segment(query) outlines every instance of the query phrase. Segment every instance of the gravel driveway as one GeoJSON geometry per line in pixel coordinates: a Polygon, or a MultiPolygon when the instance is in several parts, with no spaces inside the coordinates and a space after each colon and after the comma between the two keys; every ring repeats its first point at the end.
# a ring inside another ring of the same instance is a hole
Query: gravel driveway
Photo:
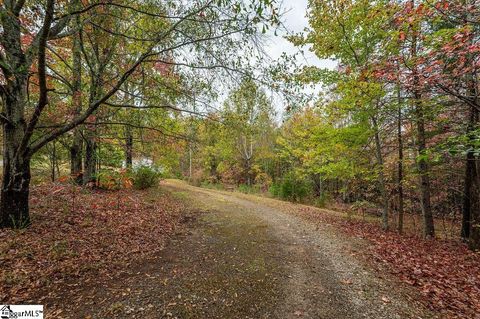
{"type": "MultiPolygon", "coordinates": [[[[271,205],[272,201],[246,195],[196,188],[177,181],[162,182],[163,187],[188,203],[193,210],[185,219],[187,226],[173,238],[164,251],[156,259],[140,263],[124,278],[94,293],[85,308],[78,311],[83,317],[100,318],[331,318],[339,319],[348,318],[431,318],[435,317],[414,300],[413,293],[390,279],[386,279],[373,271],[356,257],[356,252],[363,244],[339,234],[330,226],[315,226],[299,217],[271,205]]],[[[295,204],[281,203],[289,209],[295,209],[295,204]]]]}

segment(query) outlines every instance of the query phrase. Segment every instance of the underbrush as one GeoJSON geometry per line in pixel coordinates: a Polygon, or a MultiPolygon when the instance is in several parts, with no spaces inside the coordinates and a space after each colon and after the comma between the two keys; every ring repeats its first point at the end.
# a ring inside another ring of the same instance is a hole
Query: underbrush
{"type": "Polygon", "coordinates": [[[96,178],[98,188],[108,190],[112,190],[127,189],[132,187],[139,190],[155,187],[159,184],[161,176],[160,170],[158,168],[151,166],[138,166],[131,170],[110,168],[108,169],[102,169],[98,174],[96,178]]]}
{"type": "Polygon", "coordinates": [[[164,244],[167,237],[172,234],[180,219],[183,206],[168,194],[159,192],[155,189],[148,191],[125,189],[115,191],[91,190],[67,184],[49,183],[33,187],[31,193],[31,211],[32,225],[26,229],[18,230],[0,229],[0,300],[4,303],[41,303],[46,298],[59,298],[65,289],[70,291],[83,285],[68,285],[73,282],[100,281],[118,273],[128,265],[155,254],[164,244]]]}
{"type": "Polygon", "coordinates": [[[282,199],[296,202],[300,202],[304,201],[309,194],[309,186],[304,180],[296,179],[290,175],[285,175],[281,180],[277,181],[270,186],[269,191],[272,196],[282,199]]]}
{"type": "Polygon", "coordinates": [[[161,174],[159,169],[155,167],[147,166],[140,166],[133,169],[132,173],[133,185],[136,189],[146,189],[152,187],[157,186],[160,180],[161,174]]]}

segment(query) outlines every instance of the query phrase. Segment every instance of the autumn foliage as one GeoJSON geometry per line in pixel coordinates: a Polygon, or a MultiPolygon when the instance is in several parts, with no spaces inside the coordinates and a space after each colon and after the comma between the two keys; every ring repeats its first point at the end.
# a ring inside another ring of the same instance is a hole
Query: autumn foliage
{"type": "Polygon", "coordinates": [[[115,191],[101,190],[89,190],[63,183],[41,185],[34,187],[31,198],[34,224],[29,228],[21,230],[1,230],[0,235],[0,299],[2,303],[38,303],[47,304],[51,311],[65,304],[61,299],[66,290],[73,292],[93,282],[97,285],[104,280],[117,276],[126,267],[155,254],[164,247],[166,237],[174,231],[181,216],[182,206],[169,195],[156,191],[119,190],[115,191]]]}

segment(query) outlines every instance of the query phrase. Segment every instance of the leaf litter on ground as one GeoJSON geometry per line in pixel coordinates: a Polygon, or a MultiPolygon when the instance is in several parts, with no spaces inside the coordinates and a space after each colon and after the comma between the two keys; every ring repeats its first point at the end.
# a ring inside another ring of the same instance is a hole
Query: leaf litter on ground
{"type": "Polygon", "coordinates": [[[167,193],[162,192],[158,189],[142,190],[127,189],[112,191],[87,189],[63,183],[49,183],[33,187],[30,200],[32,224],[27,228],[18,230],[6,229],[0,230],[0,300],[2,304],[37,303],[51,302],[56,300],[49,309],[51,314],[61,313],[60,306],[65,290],[74,295],[75,290],[80,291],[86,285],[99,286],[102,282],[116,277],[130,265],[153,255],[164,247],[167,237],[173,233],[180,222],[184,208],[182,204],[167,193]]]}
{"type": "Polygon", "coordinates": [[[480,310],[480,253],[471,252],[465,244],[455,240],[425,239],[411,235],[402,235],[394,231],[382,231],[380,224],[350,218],[343,218],[337,213],[333,214],[326,210],[300,205],[294,213],[316,223],[330,224],[350,236],[365,239],[369,243],[368,248],[360,252],[369,260],[373,260],[373,266],[379,269],[388,271],[405,283],[416,288],[422,294],[424,303],[432,310],[440,313],[444,316],[450,318],[479,318],[480,310]]]}

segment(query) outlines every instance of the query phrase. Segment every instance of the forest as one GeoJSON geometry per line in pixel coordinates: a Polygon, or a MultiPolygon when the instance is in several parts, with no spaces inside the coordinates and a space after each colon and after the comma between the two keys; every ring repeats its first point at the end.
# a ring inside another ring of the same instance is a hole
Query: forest
{"type": "Polygon", "coordinates": [[[312,102],[297,101],[288,102],[282,124],[276,123],[273,106],[261,85],[245,80],[228,97],[221,111],[209,115],[219,117],[225,125],[219,125],[209,119],[200,121],[194,126],[199,140],[195,145],[194,173],[188,177],[195,183],[235,185],[246,190],[268,191],[273,195],[286,199],[324,205],[334,202],[356,210],[381,215],[383,229],[393,228],[400,232],[418,216],[416,231],[424,237],[435,237],[435,224],[447,221],[453,227],[439,229],[437,233],[462,238],[475,250],[479,248],[478,171],[479,49],[478,26],[479,8],[476,2],[447,1],[429,2],[350,1],[330,2],[311,1],[309,15],[310,29],[304,33],[289,36],[289,40],[297,46],[307,46],[319,57],[336,61],[339,65],[333,70],[305,66],[288,73],[274,70],[273,80],[282,80],[287,93],[298,85],[321,84],[324,88],[312,102]]]}
{"type": "MultiPolygon", "coordinates": [[[[420,287],[430,310],[440,311],[445,318],[476,318],[480,309],[480,271],[478,267],[480,244],[480,2],[476,0],[308,0],[301,12],[307,24],[300,30],[289,30],[288,17],[297,1],[255,0],[107,0],[0,0],[0,120],[2,125],[0,223],[0,302],[52,303],[52,318],[66,317],[59,291],[74,277],[83,280],[95,273],[122,272],[116,262],[131,265],[130,252],[145,256],[163,246],[188,218],[181,213],[193,209],[185,197],[202,198],[189,187],[240,198],[280,199],[279,203],[331,212],[343,222],[317,217],[306,208],[307,219],[339,226],[384,248],[379,259],[410,285],[420,287]],[[278,55],[272,49],[272,42],[291,49],[278,55]],[[443,274],[441,257],[449,266],[462,269],[443,274]],[[418,247],[418,257],[406,256],[407,246],[418,247]],[[399,245],[395,256],[385,257],[390,245],[399,245]],[[58,291],[46,294],[47,285],[58,282],[58,291]],[[433,259],[419,261],[430,250],[433,259]],[[34,282],[43,273],[49,280],[34,282]],[[426,276],[425,268],[440,274],[426,276]]],[[[216,312],[191,315],[195,318],[245,317],[216,312]]],[[[295,317],[321,318],[294,308],[295,317]]],[[[379,297],[385,305],[393,298],[379,297]]]]}

